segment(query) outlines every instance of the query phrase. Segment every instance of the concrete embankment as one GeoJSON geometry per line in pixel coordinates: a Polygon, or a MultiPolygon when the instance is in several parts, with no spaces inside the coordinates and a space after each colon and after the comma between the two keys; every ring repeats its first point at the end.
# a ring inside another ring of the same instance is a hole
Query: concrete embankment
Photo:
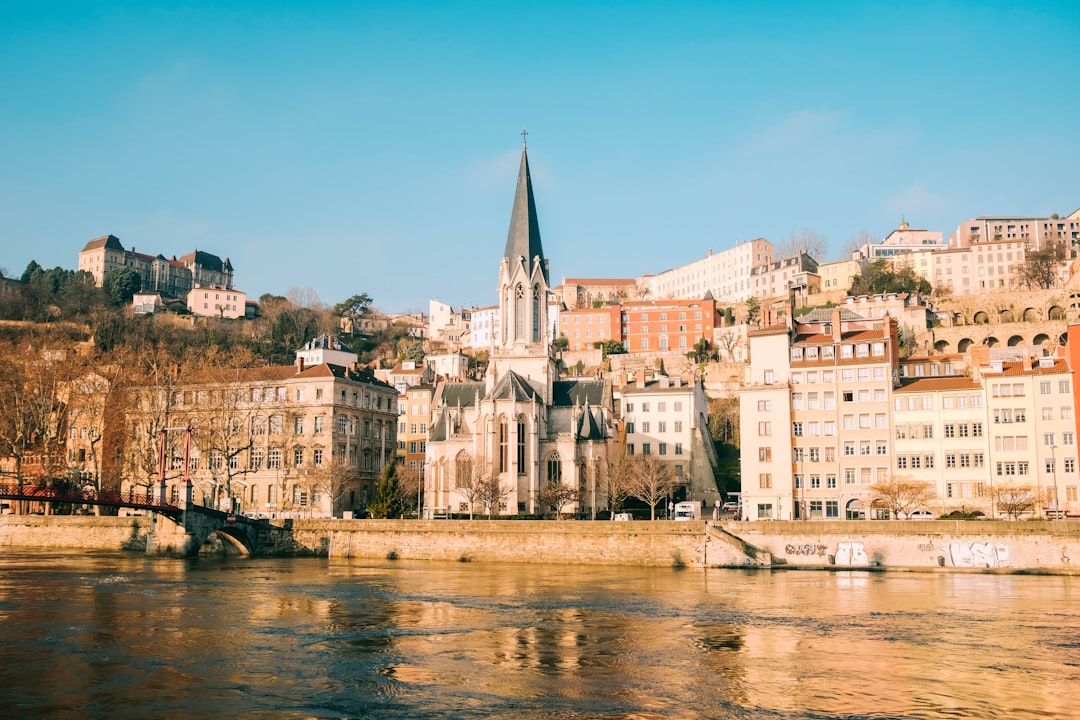
{"type": "MultiPolygon", "coordinates": [[[[943,521],[758,522],[754,523],[661,522],[333,520],[271,520],[285,532],[260,533],[262,545],[252,549],[255,555],[422,560],[676,567],[694,567],[946,569],[1080,574],[1080,521],[1043,522],[943,521]]],[[[47,548],[145,551],[151,519],[135,517],[4,516],[0,517],[0,546],[47,548]]]]}
{"type": "Polygon", "coordinates": [[[955,521],[933,520],[929,521],[874,521],[721,523],[713,530],[731,534],[771,558],[774,567],[872,567],[922,569],[939,568],[1002,570],[1080,574],[1080,521],[955,521]]]}

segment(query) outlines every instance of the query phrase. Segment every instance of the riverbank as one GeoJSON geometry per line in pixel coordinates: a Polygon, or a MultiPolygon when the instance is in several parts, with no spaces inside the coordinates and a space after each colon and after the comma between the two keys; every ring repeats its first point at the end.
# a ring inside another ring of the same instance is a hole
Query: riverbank
{"type": "MultiPolygon", "coordinates": [[[[262,532],[263,545],[249,549],[255,555],[552,564],[670,567],[843,570],[856,568],[919,571],[973,571],[1080,575],[1080,521],[907,521],[807,522],[626,522],[455,520],[297,520],[261,521],[285,530],[281,533],[262,532]]],[[[149,517],[33,516],[0,515],[0,547],[144,551],[151,524],[149,517]]],[[[211,537],[208,550],[222,552],[233,548],[211,537]]]]}

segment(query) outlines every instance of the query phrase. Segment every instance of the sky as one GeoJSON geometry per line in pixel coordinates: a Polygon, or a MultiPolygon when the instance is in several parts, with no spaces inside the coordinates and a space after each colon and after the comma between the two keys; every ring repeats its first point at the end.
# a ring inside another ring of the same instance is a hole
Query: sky
{"type": "Polygon", "coordinates": [[[901,222],[950,235],[964,219],[985,215],[1066,215],[1080,207],[1080,97],[1074,87],[1080,64],[1080,15],[1069,3],[862,2],[317,2],[0,2],[0,270],[18,277],[29,262],[75,269],[85,242],[110,233],[138,252],[179,256],[198,248],[232,260],[236,286],[252,297],[311,289],[328,305],[366,291],[383,312],[426,311],[431,298],[464,307],[493,305],[525,129],[543,243],[554,285],[567,277],[631,278],[676,267],[757,237],[780,243],[805,227],[828,239],[830,261],[862,230],[882,239],[901,222]]]}

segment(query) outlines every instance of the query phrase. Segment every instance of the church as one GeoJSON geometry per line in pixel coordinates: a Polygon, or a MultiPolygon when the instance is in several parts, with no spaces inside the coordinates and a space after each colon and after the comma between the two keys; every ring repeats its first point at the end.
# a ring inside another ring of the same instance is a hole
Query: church
{"type": "Polygon", "coordinates": [[[609,507],[605,485],[608,457],[614,448],[612,387],[606,379],[561,379],[549,333],[550,272],[541,241],[526,149],[524,142],[505,251],[500,261],[498,286],[501,330],[483,381],[438,383],[433,394],[431,430],[426,448],[424,507],[427,518],[456,514],[541,515],[557,512],[590,519],[609,507]]]}

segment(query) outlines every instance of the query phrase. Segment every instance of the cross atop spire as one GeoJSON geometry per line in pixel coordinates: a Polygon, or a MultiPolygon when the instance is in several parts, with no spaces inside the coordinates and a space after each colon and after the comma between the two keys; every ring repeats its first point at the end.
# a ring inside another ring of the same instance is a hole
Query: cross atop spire
{"type": "Polygon", "coordinates": [[[528,135],[527,129],[523,128],[523,130],[521,134],[523,138],[523,149],[527,147],[527,133],[528,135]]]}
{"type": "Polygon", "coordinates": [[[532,188],[526,149],[524,143],[528,132],[523,130],[523,145],[521,161],[504,256],[513,263],[524,263],[531,273],[532,262],[539,257],[545,281],[548,277],[547,263],[544,257],[532,188]]]}

